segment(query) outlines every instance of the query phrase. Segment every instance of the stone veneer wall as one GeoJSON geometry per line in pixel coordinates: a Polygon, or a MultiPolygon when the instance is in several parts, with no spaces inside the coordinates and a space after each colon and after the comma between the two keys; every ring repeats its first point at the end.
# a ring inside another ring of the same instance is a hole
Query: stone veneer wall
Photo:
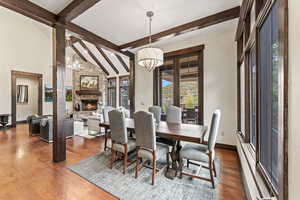
{"type": "MultiPolygon", "coordinates": [[[[81,100],[93,100],[97,99],[99,104],[100,102],[102,105],[106,105],[106,97],[105,99],[107,88],[107,77],[105,73],[98,67],[88,62],[86,62],[81,65],[81,69],[77,71],[73,70],[73,108],[74,108],[75,104],[79,103],[81,106],[81,100]],[[99,77],[99,90],[102,94],[101,96],[89,95],[77,95],[75,91],[80,90],[80,76],[82,75],[89,75],[93,76],[98,75],[99,77]]],[[[76,113],[79,114],[89,114],[92,112],[88,111],[81,111],[76,113]]],[[[74,109],[74,113],[75,112],[76,112],[74,109]]]]}

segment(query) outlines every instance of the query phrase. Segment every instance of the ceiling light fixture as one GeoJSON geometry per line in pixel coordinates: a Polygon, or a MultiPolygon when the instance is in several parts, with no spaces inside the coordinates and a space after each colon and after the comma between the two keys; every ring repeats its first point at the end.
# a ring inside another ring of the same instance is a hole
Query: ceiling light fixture
{"type": "Polygon", "coordinates": [[[148,11],[146,14],[149,19],[149,46],[138,50],[137,55],[138,64],[143,67],[144,67],[150,72],[155,69],[155,68],[160,66],[163,65],[164,59],[163,61],[164,56],[163,52],[161,49],[153,47],[150,46],[152,42],[151,33],[152,29],[151,24],[152,26],[152,18],[154,14],[152,11],[148,11]]]}

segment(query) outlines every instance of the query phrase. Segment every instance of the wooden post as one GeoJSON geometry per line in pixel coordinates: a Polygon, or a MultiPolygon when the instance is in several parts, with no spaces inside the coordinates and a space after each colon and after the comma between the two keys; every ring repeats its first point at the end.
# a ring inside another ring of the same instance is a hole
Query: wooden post
{"type": "Polygon", "coordinates": [[[53,162],[59,162],[66,160],[66,138],[63,129],[63,125],[66,108],[65,95],[64,81],[65,73],[65,28],[61,25],[57,24],[54,29],[53,40],[54,38],[53,51],[54,49],[53,56],[54,60],[53,71],[53,93],[54,91],[53,100],[53,143],[53,162]]]}

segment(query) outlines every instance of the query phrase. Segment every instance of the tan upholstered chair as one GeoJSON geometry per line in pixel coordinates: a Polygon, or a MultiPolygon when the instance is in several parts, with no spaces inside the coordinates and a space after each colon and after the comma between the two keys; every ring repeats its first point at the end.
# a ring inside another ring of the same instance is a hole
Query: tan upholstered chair
{"type": "Polygon", "coordinates": [[[209,135],[208,145],[202,144],[197,144],[189,143],[187,144],[181,149],[180,154],[180,178],[182,178],[182,175],[192,176],[193,177],[211,182],[212,183],[212,187],[215,188],[214,179],[214,175],[217,176],[216,171],[215,162],[214,157],[215,159],[215,152],[214,150],[218,133],[219,131],[219,127],[221,115],[221,110],[217,110],[213,113],[209,135]],[[182,169],[183,167],[183,159],[187,159],[187,165],[192,164],[208,169],[210,173],[210,179],[208,178],[202,177],[195,175],[184,173],[182,169]],[[207,165],[209,166],[201,166],[198,164],[191,161],[196,161],[209,164],[207,165]]]}
{"type": "Polygon", "coordinates": [[[131,138],[128,138],[127,129],[125,125],[125,120],[124,116],[121,111],[115,110],[113,110],[108,113],[109,117],[111,134],[112,143],[111,154],[111,169],[116,159],[117,153],[118,152],[124,155],[124,163],[123,172],[125,175],[126,171],[128,162],[128,153],[134,151],[136,146],[135,140],[131,138]]]}
{"type": "Polygon", "coordinates": [[[135,178],[139,177],[138,176],[138,171],[142,168],[142,164],[140,168],[140,159],[149,160],[152,162],[152,184],[153,186],[155,182],[156,168],[156,158],[157,160],[156,151],[156,140],[155,125],[154,121],[153,114],[149,112],[139,111],[134,114],[135,131],[136,141],[136,157],[137,155],[136,162],[136,169],[135,178]]]}

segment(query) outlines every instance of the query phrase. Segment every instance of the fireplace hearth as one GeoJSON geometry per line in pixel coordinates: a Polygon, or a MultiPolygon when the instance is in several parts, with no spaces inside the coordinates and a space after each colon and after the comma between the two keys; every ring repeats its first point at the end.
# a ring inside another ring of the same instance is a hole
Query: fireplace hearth
{"type": "Polygon", "coordinates": [[[97,110],[98,106],[98,100],[81,100],[82,107],[82,111],[93,111],[97,110]]]}

